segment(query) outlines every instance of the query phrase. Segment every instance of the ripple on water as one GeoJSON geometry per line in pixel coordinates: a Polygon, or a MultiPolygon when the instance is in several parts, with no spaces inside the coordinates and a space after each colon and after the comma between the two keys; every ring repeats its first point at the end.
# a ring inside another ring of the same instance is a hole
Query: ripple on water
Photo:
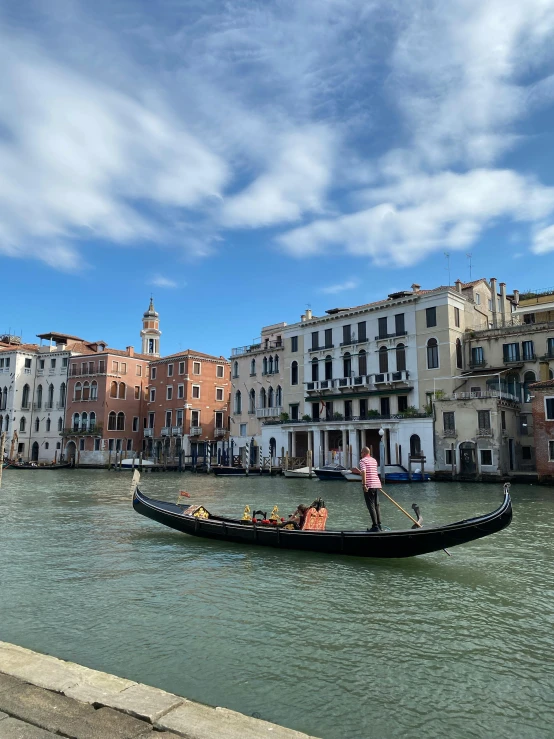
{"type": "MultiPolygon", "coordinates": [[[[551,488],[513,486],[515,524],[502,534],[453,550],[452,559],[441,553],[410,560],[386,561],[320,557],[310,554],[237,547],[186,537],[136,515],[129,504],[129,475],[84,470],[27,474],[6,471],[0,498],[1,638],[211,703],[257,715],[329,739],[379,737],[540,737],[550,735],[554,711],[550,688],[553,678],[554,619],[550,522],[554,506],[551,488]]],[[[283,514],[321,494],[327,502],[332,527],[365,528],[367,515],[356,485],[270,478],[226,479],[204,476],[167,474],[145,476],[143,486],[148,495],[170,500],[183,488],[213,511],[238,516],[246,503],[268,510],[277,502],[283,514]]],[[[392,494],[407,507],[417,500],[427,523],[452,521],[491,510],[501,501],[500,487],[487,485],[396,486],[392,494]]],[[[393,528],[406,525],[398,511],[383,501],[383,515],[393,528]]]]}

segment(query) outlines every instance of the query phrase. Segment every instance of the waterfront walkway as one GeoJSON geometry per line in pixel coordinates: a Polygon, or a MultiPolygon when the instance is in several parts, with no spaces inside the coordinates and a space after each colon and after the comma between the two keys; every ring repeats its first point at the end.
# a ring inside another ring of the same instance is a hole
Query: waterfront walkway
{"type": "Polygon", "coordinates": [[[269,737],[273,739],[312,739],[305,734],[257,719],[223,708],[212,708],[143,684],[97,671],[0,641],[0,739],[48,739],[61,736],[76,739],[145,739],[165,739],[183,737],[190,739],[258,739],[269,737]]]}

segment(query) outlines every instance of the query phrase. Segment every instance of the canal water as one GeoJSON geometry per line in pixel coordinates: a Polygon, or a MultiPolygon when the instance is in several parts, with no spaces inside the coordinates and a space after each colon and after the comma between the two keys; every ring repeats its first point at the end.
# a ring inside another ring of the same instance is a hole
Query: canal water
{"type": "MultiPolygon", "coordinates": [[[[552,532],[554,488],[513,486],[514,522],[507,531],[453,550],[451,559],[442,552],[406,560],[364,560],[242,547],[186,537],[138,515],[130,508],[130,473],[74,470],[23,472],[6,470],[0,492],[0,638],[214,705],[224,706],[328,739],[513,737],[534,739],[554,735],[554,598],[552,532]]],[[[216,512],[240,517],[245,504],[268,511],[277,503],[283,515],[321,495],[330,511],[329,527],[361,528],[369,524],[358,484],[264,477],[234,478],[168,473],[144,475],[142,487],[148,495],[175,501],[180,488],[190,492],[192,501],[216,512]]],[[[407,508],[418,501],[425,523],[450,522],[497,508],[502,496],[501,485],[429,484],[392,486],[389,491],[407,508]]],[[[385,524],[404,529],[403,515],[384,500],[381,507],[385,524]]]]}

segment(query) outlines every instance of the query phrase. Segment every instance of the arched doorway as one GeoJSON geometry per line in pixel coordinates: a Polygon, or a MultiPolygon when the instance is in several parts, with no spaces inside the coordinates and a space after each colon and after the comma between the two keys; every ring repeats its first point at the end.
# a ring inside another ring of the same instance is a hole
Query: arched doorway
{"type": "Polygon", "coordinates": [[[270,457],[274,460],[276,456],[276,439],[272,436],[269,441],[269,451],[270,457]]]}
{"type": "Polygon", "coordinates": [[[421,442],[420,438],[417,434],[413,434],[410,438],[410,455],[413,457],[421,457],[421,442]]]}
{"type": "Polygon", "coordinates": [[[38,462],[39,456],[39,446],[38,442],[35,441],[32,446],[31,455],[31,461],[34,462],[38,462]]]}
{"type": "Polygon", "coordinates": [[[76,452],[76,446],[75,442],[71,441],[67,444],[65,451],[66,461],[73,464],[75,462],[76,452]]]}
{"type": "Polygon", "coordinates": [[[459,450],[460,452],[460,471],[462,475],[471,475],[476,474],[477,469],[476,464],[476,445],[472,442],[467,441],[460,444],[459,450]]]}

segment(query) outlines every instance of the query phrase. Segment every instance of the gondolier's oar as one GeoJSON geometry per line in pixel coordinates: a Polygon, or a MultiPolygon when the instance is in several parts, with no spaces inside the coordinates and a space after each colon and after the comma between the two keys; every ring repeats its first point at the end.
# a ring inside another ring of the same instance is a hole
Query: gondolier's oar
{"type": "MultiPolygon", "coordinates": [[[[414,518],[401,506],[389,495],[381,488],[380,491],[400,510],[414,523],[417,527],[422,528],[422,524],[414,518]]],[[[447,549],[443,548],[443,550],[449,557],[451,554],[447,549]]]]}

